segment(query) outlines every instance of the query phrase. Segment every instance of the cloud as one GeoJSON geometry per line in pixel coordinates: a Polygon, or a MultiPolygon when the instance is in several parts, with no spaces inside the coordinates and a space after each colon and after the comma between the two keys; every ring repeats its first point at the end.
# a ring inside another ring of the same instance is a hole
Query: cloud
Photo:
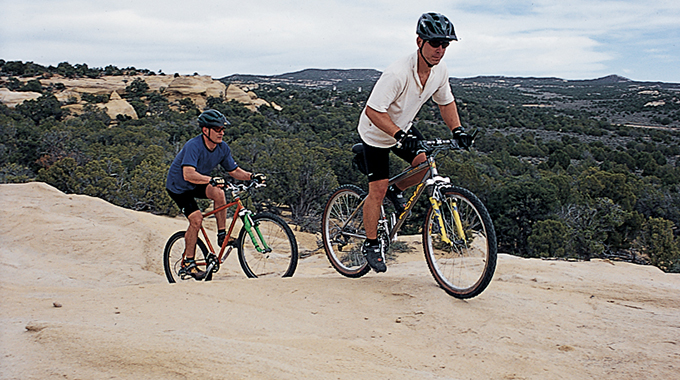
{"type": "Polygon", "coordinates": [[[419,1],[395,0],[391,1],[323,0],[308,2],[285,0],[195,0],[191,2],[168,0],[97,2],[82,0],[33,0],[29,2],[3,2],[0,17],[0,58],[56,65],[63,61],[101,66],[110,64],[184,73],[197,72],[219,77],[235,73],[276,74],[308,68],[373,68],[381,70],[398,58],[415,50],[415,24],[420,13],[437,10],[451,17],[461,40],[450,47],[445,59],[452,76],[500,75],[513,76],[554,76],[572,79],[588,78],[626,71],[635,79],[651,79],[680,82],[677,41],[680,36],[680,5],[675,1],[624,0],[620,1],[581,0],[557,2],[551,0],[419,1]]]}
{"type": "Polygon", "coordinates": [[[676,20],[680,19],[680,4],[669,1],[652,2],[648,1],[569,1],[565,2],[543,1],[521,2],[490,1],[480,8],[473,3],[459,4],[460,27],[463,38],[459,54],[470,58],[460,70],[468,76],[477,70],[478,74],[489,74],[502,72],[506,75],[554,76],[573,79],[594,77],[620,72],[627,63],[645,61],[637,70],[628,70],[628,74],[634,74],[640,79],[645,79],[665,77],[669,80],[680,80],[680,76],[669,67],[662,65],[643,54],[641,45],[656,45],[668,58],[678,62],[678,53],[669,53],[675,44],[668,31],[675,31],[676,36],[679,28],[676,20]]]}

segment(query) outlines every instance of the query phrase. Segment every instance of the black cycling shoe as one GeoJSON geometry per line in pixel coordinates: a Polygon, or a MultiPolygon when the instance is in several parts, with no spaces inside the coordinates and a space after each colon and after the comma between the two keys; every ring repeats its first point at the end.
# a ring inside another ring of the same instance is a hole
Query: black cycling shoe
{"type": "Polygon", "coordinates": [[[385,263],[385,259],[380,244],[375,245],[371,244],[366,241],[362,247],[362,252],[366,259],[368,263],[374,271],[379,273],[387,270],[385,263]]]}
{"type": "Polygon", "coordinates": [[[226,237],[226,231],[219,231],[217,235],[218,246],[221,247],[222,247],[223,244],[226,237]]]}
{"type": "Polygon", "coordinates": [[[396,210],[398,215],[402,214],[406,207],[407,202],[403,195],[403,191],[399,190],[395,185],[390,185],[387,190],[386,197],[391,201],[394,206],[396,210]]]}
{"type": "Polygon", "coordinates": [[[183,259],[182,266],[178,273],[178,274],[183,281],[190,277],[194,278],[196,280],[200,281],[204,279],[207,272],[199,270],[196,264],[194,259],[183,259]]]}

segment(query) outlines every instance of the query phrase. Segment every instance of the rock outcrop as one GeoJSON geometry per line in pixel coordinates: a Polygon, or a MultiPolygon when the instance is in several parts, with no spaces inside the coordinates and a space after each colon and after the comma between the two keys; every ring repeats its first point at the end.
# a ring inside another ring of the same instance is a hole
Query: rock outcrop
{"type": "Polygon", "coordinates": [[[36,99],[42,95],[37,92],[17,92],[11,91],[6,88],[0,88],[0,102],[11,108],[15,107],[16,105],[20,104],[26,100],[31,100],[36,99]]]}
{"type": "MultiPolygon", "coordinates": [[[[106,103],[96,103],[95,105],[100,108],[103,109],[112,120],[116,120],[119,115],[133,119],[138,119],[138,116],[133,106],[126,100],[121,98],[119,94],[114,90],[109,97],[109,101],[106,103]]],[[[78,102],[78,103],[62,106],[75,114],[82,114],[83,110],[85,106],[85,102],[78,102]]]]}
{"type": "Polygon", "coordinates": [[[265,105],[270,106],[270,104],[262,99],[258,99],[257,96],[254,92],[248,91],[248,88],[242,88],[234,84],[230,84],[227,90],[226,99],[231,100],[235,100],[246,105],[246,107],[253,111],[257,110],[258,106],[265,105]]]}
{"type": "MultiPolygon", "coordinates": [[[[172,107],[176,107],[180,100],[188,98],[201,110],[205,107],[209,97],[222,98],[226,101],[235,100],[243,104],[252,111],[256,112],[260,106],[269,106],[280,111],[281,107],[258,98],[251,88],[244,85],[230,84],[228,88],[225,84],[208,76],[169,76],[163,75],[139,76],[108,76],[97,78],[66,78],[56,75],[49,78],[39,78],[43,87],[62,88],[54,93],[55,97],[68,109],[77,114],[81,113],[86,103],[82,98],[84,94],[95,95],[109,95],[109,102],[96,104],[99,108],[105,109],[108,115],[115,120],[118,114],[136,119],[138,116],[133,107],[119,95],[126,93],[126,88],[136,79],[143,79],[149,87],[149,91],[160,93],[170,101],[172,107]]],[[[28,99],[36,99],[42,94],[35,92],[16,92],[0,87],[0,102],[12,108],[28,99]]],[[[20,78],[24,82],[34,78],[20,78]]],[[[4,81],[8,78],[0,78],[0,84],[4,81]]]]}
{"type": "Polygon", "coordinates": [[[134,108],[125,100],[120,97],[117,92],[114,91],[111,95],[108,102],[104,106],[108,115],[112,118],[116,118],[117,115],[121,115],[130,117],[137,120],[138,116],[134,108]]]}

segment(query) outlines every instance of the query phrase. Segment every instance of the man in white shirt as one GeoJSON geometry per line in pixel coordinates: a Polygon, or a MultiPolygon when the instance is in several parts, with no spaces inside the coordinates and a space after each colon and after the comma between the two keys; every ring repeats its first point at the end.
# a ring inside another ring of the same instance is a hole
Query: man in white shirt
{"type": "Polygon", "coordinates": [[[389,152],[391,151],[415,167],[427,159],[424,153],[417,154],[418,142],[424,138],[411,124],[424,103],[431,97],[439,107],[443,120],[463,148],[471,144],[472,138],[462,129],[455,101],[450,88],[448,70],[442,59],[451,40],[457,41],[453,26],[446,16],[436,13],[425,13],[419,19],[416,32],[418,51],[394,63],[387,68],[376,83],[359,120],[358,131],[362,139],[369,183],[369,193],[363,208],[364,225],[367,238],[361,250],[370,265],[377,273],[386,271],[383,249],[377,238],[377,226],[382,202],[386,194],[401,214],[406,203],[401,191],[419,182],[421,178],[411,178],[388,189],[389,169],[389,152]]]}

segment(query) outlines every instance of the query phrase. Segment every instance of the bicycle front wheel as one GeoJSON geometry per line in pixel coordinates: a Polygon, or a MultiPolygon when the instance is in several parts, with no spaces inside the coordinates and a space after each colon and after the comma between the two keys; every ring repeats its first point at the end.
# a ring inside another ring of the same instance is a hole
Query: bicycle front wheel
{"type": "Polygon", "coordinates": [[[495,270],[497,255],[496,235],[492,221],[484,205],[473,193],[465,189],[457,187],[446,187],[441,189],[442,203],[439,207],[441,215],[441,224],[432,206],[428,211],[425,221],[423,232],[423,247],[429,269],[438,284],[449,294],[457,298],[465,299],[474,297],[480,294],[490,283],[495,270]],[[460,217],[461,229],[456,226],[455,213],[460,217]],[[441,232],[443,225],[445,234],[441,232]],[[463,230],[463,236],[458,232],[463,230]]]}
{"type": "Polygon", "coordinates": [[[257,248],[245,226],[241,229],[238,240],[238,252],[240,265],[247,276],[251,278],[264,277],[289,277],[293,275],[296,269],[298,260],[298,251],[297,242],[292,231],[283,219],[275,215],[267,213],[260,213],[251,217],[252,223],[251,231],[257,243],[257,248]]]}
{"type": "Polygon", "coordinates": [[[322,234],[325,251],[332,266],[342,275],[353,278],[361,277],[371,270],[362,252],[362,245],[366,237],[363,225],[363,211],[360,206],[365,195],[362,189],[353,185],[343,185],[334,190],[327,202],[322,217],[322,234]]]}
{"type": "MultiPolygon", "coordinates": [[[[185,239],[185,231],[179,231],[172,235],[168,240],[165,247],[163,257],[164,268],[167,279],[171,283],[176,283],[181,278],[179,274],[186,246],[185,239]]],[[[202,270],[206,270],[206,258],[208,254],[208,250],[206,246],[199,237],[196,244],[196,251],[195,258],[197,266],[202,270]]],[[[206,278],[208,281],[210,278],[206,278]]]]}

